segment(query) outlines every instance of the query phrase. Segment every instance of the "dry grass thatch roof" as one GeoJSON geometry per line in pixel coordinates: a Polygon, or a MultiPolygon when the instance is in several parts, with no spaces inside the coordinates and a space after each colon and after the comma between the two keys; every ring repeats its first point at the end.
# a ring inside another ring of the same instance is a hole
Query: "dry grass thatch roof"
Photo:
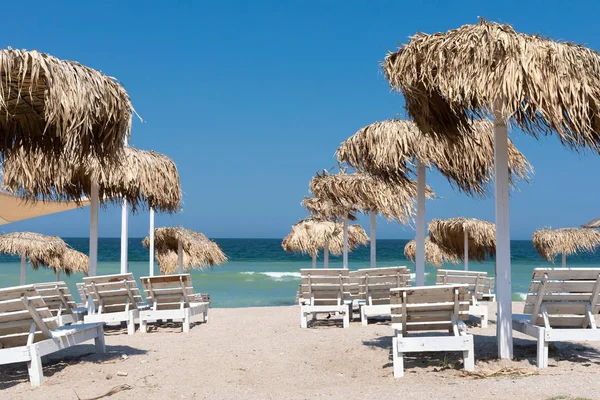
{"type": "MultiPolygon", "coordinates": [[[[488,120],[480,120],[471,124],[471,133],[452,140],[442,136],[437,138],[422,134],[414,122],[407,120],[388,120],[380,122],[376,122],[361,129],[341,144],[337,151],[338,161],[347,163],[355,169],[393,181],[407,180],[409,175],[415,175],[416,159],[431,167],[435,167],[446,177],[451,184],[467,194],[485,195],[493,177],[494,143],[492,123],[488,120]]],[[[515,178],[527,180],[533,170],[527,158],[509,141],[509,164],[511,181],[515,178]]]]}
{"type": "Polygon", "coordinates": [[[383,63],[383,70],[392,88],[403,92],[409,114],[424,132],[453,136],[462,134],[461,129],[468,129],[471,118],[490,115],[492,106],[499,98],[504,102],[500,111],[503,118],[533,136],[556,132],[563,144],[572,147],[586,146],[596,150],[600,149],[600,55],[595,51],[573,43],[558,42],[536,35],[517,33],[511,26],[480,20],[477,24],[464,26],[447,32],[431,34],[418,33],[396,51],[388,54],[383,63]]]}
{"type": "Polygon", "coordinates": [[[569,255],[581,252],[594,252],[600,244],[600,232],[591,229],[569,228],[563,228],[561,229],[546,229],[534,231],[532,239],[533,244],[541,257],[551,262],[554,262],[556,255],[563,254],[569,255]]]}
{"type": "MultiPolygon", "coordinates": [[[[458,258],[446,251],[430,240],[427,236],[425,239],[425,262],[438,268],[441,268],[444,263],[451,263],[458,264],[458,258]]],[[[407,243],[404,249],[404,254],[407,259],[414,261],[416,257],[416,240],[413,239],[407,243]]]]}
{"type": "Polygon", "coordinates": [[[356,217],[353,214],[359,211],[355,208],[349,210],[335,204],[330,201],[324,200],[314,197],[304,197],[301,205],[307,209],[311,215],[315,216],[318,218],[326,220],[338,220],[347,215],[348,219],[352,221],[356,221],[356,217]]]}
{"type": "MultiPolygon", "coordinates": [[[[315,256],[327,245],[329,250],[332,254],[339,255],[343,253],[343,225],[338,222],[325,221],[308,218],[299,222],[292,226],[292,231],[283,239],[282,246],[285,251],[294,253],[299,252],[315,256]]],[[[349,251],[361,245],[365,245],[369,240],[367,235],[363,228],[358,225],[350,225],[348,228],[348,249],[349,251]]]]}
{"type": "Polygon", "coordinates": [[[1,235],[0,236],[0,252],[2,253],[20,257],[25,256],[29,258],[33,267],[37,269],[38,265],[38,260],[49,260],[64,253],[68,249],[66,244],[59,236],[50,236],[29,232],[15,232],[1,235]]]}
{"type": "MultiPolygon", "coordinates": [[[[310,182],[310,191],[320,200],[328,202],[342,209],[352,209],[366,212],[375,211],[384,216],[389,220],[394,219],[403,225],[411,222],[416,212],[415,205],[415,199],[417,194],[415,181],[388,182],[364,173],[345,174],[345,173],[329,174],[325,172],[317,175],[310,182]]],[[[430,198],[433,196],[433,191],[427,187],[426,196],[430,198]]]]}
{"type": "MultiPolygon", "coordinates": [[[[156,257],[162,274],[169,274],[177,271],[177,263],[178,241],[181,240],[183,252],[183,266],[188,271],[190,267],[197,268],[211,267],[227,262],[227,258],[218,245],[201,233],[179,227],[163,227],[155,229],[155,245],[156,257]]],[[[149,248],[150,240],[148,236],[142,242],[145,247],[149,248]]]]}
{"type": "Polygon", "coordinates": [[[597,218],[587,223],[582,225],[583,228],[592,228],[590,229],[600,228],[600,218],[597,218]]]}
{"type": "Polygon", "coordinates": [[[469,260],[483,261],[487,258],[491,258],[495,256],[496,250],[496,243],[495,224],[485,221],[472,218],[457,217],[445,220],[433,219],[429,224],[428,229],[431,240],[450,254],[452,254],[460,260],[464,260],[464,233],[466,229],[468,234],[469,252],[469,260]]]}
{"type": "Polygon", "coordinates": [[[59,270],[64,272],[69,276],[75,272],[80,272],[87,275],[89,271],[89,257],[85,254],[71,248],[67,248],[64,252],[50,255],[50,257],[42,258],[38,258],[34,256],[30,257],[30,261],[36,270],[39,265],[43,265],[54,270],[59,270]]]}
{"type": "Polygon", "coordinates": [[[121,150],[124,139],[129,136],[133,109],[127,92],[117,80],[76,62],[61,60],[52,56],[34,51],[9,49],[0,50],[0,151],[4,154],[13,147],[24,147],[29,150],[38,149],[49,157],[61,150],[66,153],[68,158],[74,160],[83,155],[93,154],[103,158],[121,150]]]}
{"type": "Polygon", "coordinates": [[[126,199],[134,211],[147,205],[157,211],[178,212],[181,206],[182,192],[177,167],[171,159],[159,153],[126,147],[122,153],[121,158],[111,165],[102,165],[97,158],[90,156],[81,163],[74,162],[64,155],[58,160],[48,159],[38,152],[17,151],[8,156],[5,162],[2,183],[7,190],[34,199],[80,200],[84,195],[90,197],[92,181],[99,184],[99,196],[106,201],[120,202],[122,198],[126,199]]]}

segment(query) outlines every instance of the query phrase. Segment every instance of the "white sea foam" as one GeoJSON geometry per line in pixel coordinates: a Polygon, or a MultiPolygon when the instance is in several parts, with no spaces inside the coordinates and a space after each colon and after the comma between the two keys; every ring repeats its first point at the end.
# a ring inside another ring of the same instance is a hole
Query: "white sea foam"
{"type": "Polygon", "coordinates": [[[527,293],[514,293],[514,295],[519,297],[521,301],[525,301],[527,297],[527,293]]]}
{"type": "Polygon", "coordinates": [[[410,273],[410,277],[411,281],[417,280],[416,279],[416,273],[410,273]]]}

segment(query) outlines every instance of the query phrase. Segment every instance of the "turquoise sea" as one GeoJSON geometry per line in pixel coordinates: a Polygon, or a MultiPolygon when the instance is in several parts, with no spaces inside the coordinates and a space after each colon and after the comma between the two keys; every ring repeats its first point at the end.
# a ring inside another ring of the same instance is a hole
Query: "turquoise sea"
{"type": "MultiPolygon", "coordinates": [[[[197,292],[210,292],[213,307],[240,307],[286,305],[294,304],[296,291],[300,280],[300,268],[311,268],[311,259],[307,256],[285,253],[281,247],[281,239],[214,239],[228,256],[229,262],[212,270],[192,271],[193,284],[197,292]]],[[[552,264],[541,259],[533,247],[531,241],[511,241],[512,256],[513,300],[520,300],[527,291],[533,267],[552,267],[552,264]]],[[[377,263],[380,267],[403,265],[408,266],[414,273],[414,264],[404,257],[403,250],[407,240],[377,240],[377,263]]],[[[99,274],[119,273],[120,268],[120,238],[102,238],[99,242],[99,274]]],[[[148,275],[148,252],[141,244],[141,238],[131,238],[129,242],[129,269],[137,278],[148,275]]],[[[0,288],[19,284],[20,261],[17,257],[0,256],[0,288]]],[[[349,256],[349,269],[369,268],[369,246],[354,250],[349,256]]],[[[567,265],[571,267],[591,267],[600,265],[600,254],[583,254],[567,258],[567,265]]],[[[42,268],[36,272],[28,265],[27,276],[27,283],[47,282],[55,279],[53,271],[42,268]]],[[[77,250],[88,253],[88,238],[66,238],[66,242],[77,250]]],[[[482,263],[470,262],[469,266],[471,270],[481,270],[493,275],[494,262],[490,261],[482,263]]],[[[76,274],[64,278],[77,298],[75,283],[80,282],[83,275],[76,274]]],[[[435,268],[426,265],[426,284],[435,284],[435,268]]],[[[341,257],[330,257],[330,267],[341,267],[341,257]]],[[[448,264],[445,268],[462,269],[462,265],[448,264]]],[[[322,256],[318,261],[318,267],[322,267],[322,256]]]]}

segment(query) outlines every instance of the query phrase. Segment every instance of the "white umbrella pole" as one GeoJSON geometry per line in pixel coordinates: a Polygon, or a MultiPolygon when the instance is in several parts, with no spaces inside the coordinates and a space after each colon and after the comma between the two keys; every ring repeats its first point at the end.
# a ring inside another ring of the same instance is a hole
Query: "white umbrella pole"
{"type": "Polygon", "coordinates": [[[150,208],[150,230],[149,235],[150,239],[149,250],[149,274],[150,276],[154,276],[154,223],[154,212],[153,208],[150,208]]]}
{"type": "Polygon", "coordinates": [[[562,268],[566,268],[566,253],[563,253],[562,256],[562,268]]]}
{"type": "Polygon", "coordinates": [[[343,225],[343,267],[344,269],[348,269],[348,217],[347,214],[344,218],[343,225]]]}
{"type": "Polygon", "coordinates": [[[326,269],[328,268],[329,258],[329,254],[328,243],[325,243],[324,250],[324,268],[326,269]]]}
{"type": "Polygon", "coordinates": [[[370,213],[370,250],[370,267],[375,269],[376,265],[376,214],[373,210],[370,213]]]}
{"type": "Polygon", "coordinates": [[[425,272],[424,268],[425,256],[425,192],[426,170],[425,165],[418,159],[417,168],[417,210],[416,233],[416,255],[415,259],[416,263],[416,286],[424,286],[424,278],[425,272]]]}
{"type": "Polygon", "coordinates": [[[121,232],[121,266],[120,271],[122,275],[128,272],[128,208],[127,201],[123,198],[122,205],[122,209],[121,232]]]}
{"type": "Polygon", "coordinates": [[[513,359],[512,314],[512,295],[511,272],[510,238],[509,190],[508,167],[508,138],[506,122],[501,113],[501,108],[496,105],[494,119],[495,187],[496,246],[496,274],[497,296],[497,328],[498,354],[501,359],[513,359]]]}
{"type": "Polygon", "coordinates": [[[57,268],[55,272],[56,276],[56,280],[57,282],[60,281],[60,270],[58,269],[57,268]]]}
{"type": "Polygon", "coordinates": [[[181,240],[178,240],[178,272],[179,274],[183,274],[183,253],[182,244],[181,240]]]}
{"type": "Polygon", "coordinates": [[[20,280],[20,285],[25,285],[26,277],[26,257],[27,256],[23,255],[21,257],[21,261],[20,280]]]}
{"type": "Polygon", "coordinates": [[[313,255],[312,258],[312,268],[315,269],[316,267],[316,255],[313,255]]]}
{"type": "Polygon", "coordinates": [[[99,193],[99,189],[97,183],[92,183],[91,187],[90,206],[90,227],[89,250],[89,276],[96,276],[97,274],[98,243],[98,213],[99,193]]]}
{"type": "Polygon", "coordinates": [[[464,233],[464,270],[467,271],[468,271],[469,256],[469,247],[468,249],[469,244],[468,240],[469,236],[468,237],[468,232],[465,228],[464,233]]]}

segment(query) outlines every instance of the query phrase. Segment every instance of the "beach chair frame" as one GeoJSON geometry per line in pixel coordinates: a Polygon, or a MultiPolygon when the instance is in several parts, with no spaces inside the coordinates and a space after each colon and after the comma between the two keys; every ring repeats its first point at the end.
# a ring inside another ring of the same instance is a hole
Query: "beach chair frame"
{"type": "Polygon", "coordinates": [[[600,341],[600,331],[597,327],[596,318],[600,310],[600,268],[540,268],[534,270],[524,309],[524,315],[513,314],[513,329],[536,339],[537,343],[537,356],[536,365],[539,369],[548,367],[548,347],[550,342],[567,341],[600,341]]]}
{"type": "Polygon", "coordinates": [[[465,285],[440,285],[391,289],[392,309],[392,327],[395,333],[392,340],[393,364],[393,374],[396,379],[404,376],[404,353],[419,352],[458,351],[463,353],[464,367],[466,371],[474,371],[474,347],[473,336],[467,333],[463,320],[468,319],[469,296],[465,285]],[[408,333],[418,331],[422,332],[444,330],[450,335],[430,336],[420,336],[408,337],[408,333]]]}
{"type": "Polygon", "coordinates": [[[34,284],[34,287],[58,321],[59,326],[70,324],[74,322],[72,311],[78,307],[68,287],[64,281],[58,281],[56,282],[40,283],[34,284]]]}
{"type": "Polygon", "coordinates": [[[301,328],[308,328],[308,319],[315,320],[319,313],[342,315],[343,319],[343,327],[348,329],[352,310],[352,302],[348,291],[349,273],[348,269],[301,269],[302,288],[305,291],[301,294],[304,301],[300,308],[300,324],[301,328]]]}
{"type": "Polygon", "coordinates": [[[31,386],[41,386],[43,379],[42,357],[55,352],[94,339],[97,353],[105,353],[103,323],[84,324],[59,327],[57,321],[46,304],[33,285],[27,285],[0,289],[0,364],[7,364],[25,362],[27,365],[31,386]]]}
{"type": "Polygon", "coordinates": [[[410,286],[410,271],[404,266],[399,267],[389,267],[360,269],[357,271],[359,276],[359,293],[361,301],[360,308],[360,318],[362,326],[368,326],[368,317],[384,316],[391,317],[391,304],[390,289],[410,286]]]}

